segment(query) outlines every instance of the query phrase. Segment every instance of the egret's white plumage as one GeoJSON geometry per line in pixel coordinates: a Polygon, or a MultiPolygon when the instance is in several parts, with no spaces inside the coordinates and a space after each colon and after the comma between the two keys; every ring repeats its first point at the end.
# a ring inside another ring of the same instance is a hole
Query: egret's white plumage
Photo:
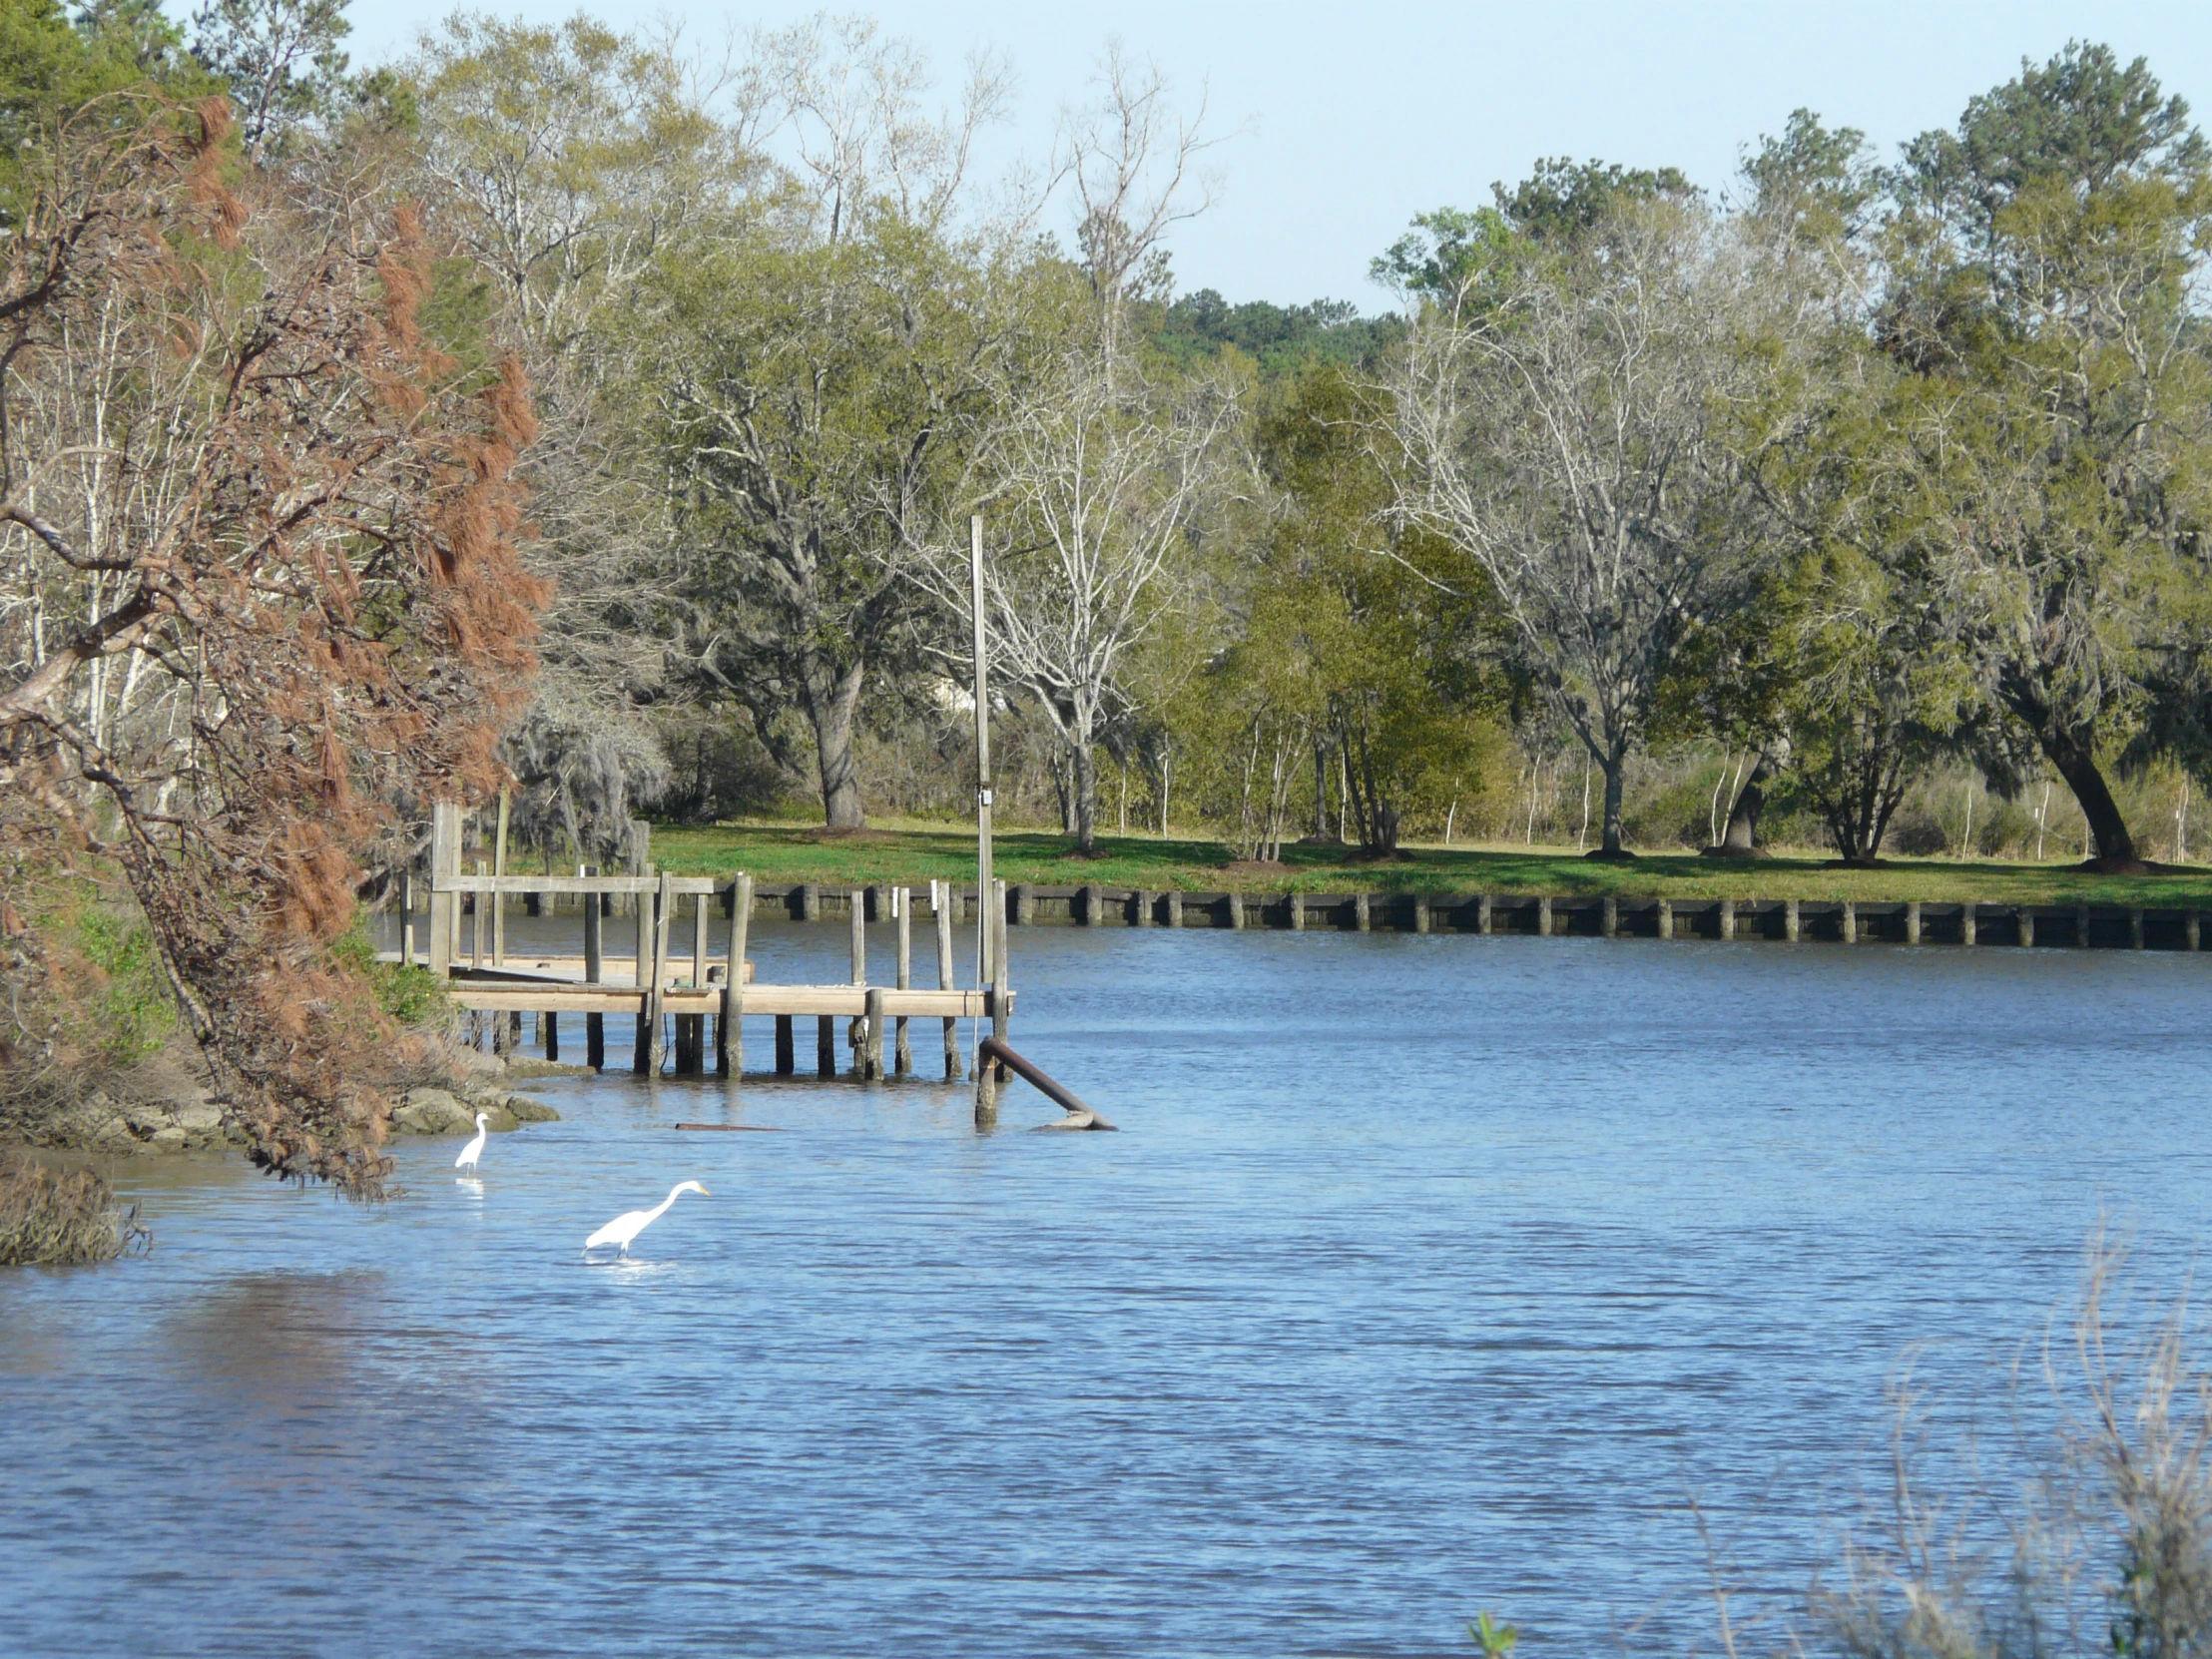
{"type": "Polygon", "coordinates": [[[626,1255],[629,1246],[641,1232],[668,1211],[683,1192],[692,1191],[704,1196],[711,1196],[708,1189],[695,1180],[687,1180],[676,1185],[662,1203],[652,1209],[629,1212],[617,1217],[587,1238],[583,1247],[587,1251],[610,1244],[619,1246],[619,1254],[626,1255]]]}
{"type": "Polygon", "coordinates": [[[456,1169],[474,1169],[486,1144],[488,1132],[487,1115],[480,1112],[475,1115],[476,1135],[466,1144],[456,1159],[455,1165],[456,1169]]]}

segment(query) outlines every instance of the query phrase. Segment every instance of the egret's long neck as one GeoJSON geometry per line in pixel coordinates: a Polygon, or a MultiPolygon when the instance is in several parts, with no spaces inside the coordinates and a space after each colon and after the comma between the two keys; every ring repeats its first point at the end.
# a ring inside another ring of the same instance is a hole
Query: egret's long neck
{"type": "Polygon", "coordinates": [[[683,1185],[679,1184],[662,1203],[650,1213],[651,1219],[657,1219],[671,1208],[683,1189],[683,1185]]]}

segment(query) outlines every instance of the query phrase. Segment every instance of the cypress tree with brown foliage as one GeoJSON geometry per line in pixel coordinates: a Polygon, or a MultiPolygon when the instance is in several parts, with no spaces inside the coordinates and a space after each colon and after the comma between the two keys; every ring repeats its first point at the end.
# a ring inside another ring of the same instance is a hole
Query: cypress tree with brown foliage
{"type": "Polygon", "coordinates": [[[501,777],[493,749],[536,669],[530,644],[547,592],[519,563],[524,507],[513,472],[534,431],[526,379],[512,359],[472,376],[427,341],[417,315],[434,274],[417,217],[363,180],[240,168],[222,99],[189,108],[140,92],[95,101],[58,122],[42,146],[23,224],[0,264],[0,577],[11,598],[0,697],[0,839],[24,845],[55,834],[116,857],[149,918],[180,1003],[257,1162],[281,1177],[329,1179],[354,1196],[376,1196],[390,1165],[378,1150],[390,1108],[374,1081],[394,1035],[365,986],[328,948],[350,927],[363,857],[402,816],[433,798],[487,792],[501,777]],[[64,604],[84,622],[70,632],[52,620],[64,604]]]}

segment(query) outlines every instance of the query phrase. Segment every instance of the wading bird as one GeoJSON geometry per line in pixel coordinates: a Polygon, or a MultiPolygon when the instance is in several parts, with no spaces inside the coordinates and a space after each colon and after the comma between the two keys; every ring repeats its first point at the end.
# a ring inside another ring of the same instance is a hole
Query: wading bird
{"type": "Polygon", "coordinates": [[[463,1147],[454,1164],[457,1169],[474,1169],[486,1144],[488,1129],[486,1114],[480,1112],[475,1115],[476,1135],[463,1147]]]}
{"type": "Polygon", "coordinates": [[[629,1246],[643,1231],[671,1208],[679,1195],[688,1190],[704,1196],[711,1196],[708,1189],[695,1180],[687,1180],[674,1187],[666,1200],[652,1209],[629,1212],[618,1217],[588,1237],[583,1248],[587,1252],[595,1248],[611,1244],[619,1246],[619,1255],[626,1256],[629,1246]]]}

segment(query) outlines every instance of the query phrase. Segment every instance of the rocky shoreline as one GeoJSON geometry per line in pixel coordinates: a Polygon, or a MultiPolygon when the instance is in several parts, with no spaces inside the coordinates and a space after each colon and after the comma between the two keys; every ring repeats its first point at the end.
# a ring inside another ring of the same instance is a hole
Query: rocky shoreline
{"type": "MultiPolygon", "coordinates": [[[[116,1155],[184,1153],[240,1145],[188,1046],[175,1042],[151,1058],[17,1121],[0,1121],[0,1142],[50,1149],[116,1155]]],[[[488,1130],[504,1133],[528,1123],[558,1120],[559,1112],[544,1102],[511,1089],[510,1083],[531,1077],[588,1074],[588,1069],[523,1060],[510,1064],[458,1049],[457,1075],[448,1086],[420,1085],[403,1092],[390,1129],[395,1136],[457,1136],[474,1134],[476,1113],[484,1114],[488,1130]]]]}

